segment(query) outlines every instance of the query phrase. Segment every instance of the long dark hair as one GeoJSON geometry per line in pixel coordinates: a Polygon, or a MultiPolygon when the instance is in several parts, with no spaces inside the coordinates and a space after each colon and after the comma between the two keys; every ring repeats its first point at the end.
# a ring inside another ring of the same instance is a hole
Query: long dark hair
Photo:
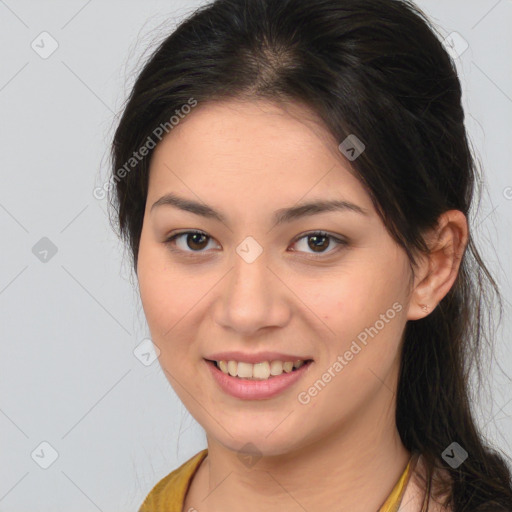
{"type": "MultiPolygon", "coordinates": [[[[196,10],[156,48],[138,76],[121,116],[111,147],[113,196],[109,200],[114,209],[116,228],[131,250],[135,272],[148,186],[148,172],[152,149],[142,158],[133,160],[133,152],[158,142],[163,127],[166,133],[172,129],[170,119],[190,104],[225,99],[267,99],[284,104],[295,102],[314,110],[334,138],[340,142],[353,133],[365,144],[366,150],[350,164],[370,196],[389,233],[406,252],[413,269],[416,255],[429,250],[421,235],[434,226],[440,214],[454,208],[469,216],[475,190],[477,169],[466,133],[459,81],[454,63],[427,17],[411,2],[395,0],[217,0],[196,10]]],[[[471,406],[470,376],[475,369],[480,382],[483,341],[490,341],[485,328],[493,297],[501,299],[498,287],[479,255],[470,231],[469,240],[455,284],[431,314],[420,320],[406,322],[397,395],[396,425],[406,449],[423,454],[428,468],[426,486],[428,490],[436,467],[446,470],[450,476],[444,483],[449,495],[445,501],[456,512],[512,511],[512,488],[510,470],[503,457],[486,443],[478,430],[471,406]],[[468,453],[468,458],[455,469],[443,462],[442,453],[455,441],[468,453]]]]}

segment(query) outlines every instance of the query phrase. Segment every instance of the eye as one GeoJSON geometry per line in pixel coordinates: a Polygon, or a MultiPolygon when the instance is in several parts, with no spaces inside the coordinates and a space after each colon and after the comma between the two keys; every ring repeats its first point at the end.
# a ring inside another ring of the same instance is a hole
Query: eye
{"type": "MultiPolygon", "coordinates": [[[[177,233],[171,236],[164,241],[165,245],[169,245],[171,250],[174,252],[188,253],[187,256],[194,256],[203,253],[203,249],[208,248],[208,241],[212,238],[202,231],[190,230],[177,233]]],[[[323,254],[335,252],[340,248],[348,244],[346,241],[322,231],[306,233],[295,240],[294,245],[299,244],[303,239],[307,241],[307,247],[313,250],[309,253],[313,258],[322,256],[323,254]],[[334,250],[326,251],[331,245],[337,246],[334,250]]],[[[293,250],[293,252],[308,252],[306,251],[299,251],[293,250]]]]}
{"type": "Polygon", "coordinates": [[[204,242],[211,238],[207,234],[200,231],[190,230],[177,233],[169,237],[164,243],[171,246],[170,248],[173,251],[179,251],[189,253],[202,253],[201,249],[203,249],[208,245],[204,242]],[[171,247],[175,245],[179,248],[177,249],[171,247]]]}
{"type": "Polygon", "coordinates": [[[330,254],[347,245],[347,242],[341,239],[322,231],[311,232],[301,236],[296,240],[295,245],[304,240],[306,241],[306,246],[312,249],[312,253],[316,258],[315,254],[320,254],[320,258],[322,254],[330,254]],[[338,246],[334,250],[328,251],[324,250],[332,245],[338,246]],[[332,240],[333,244],[330,244],[332,240]]]}

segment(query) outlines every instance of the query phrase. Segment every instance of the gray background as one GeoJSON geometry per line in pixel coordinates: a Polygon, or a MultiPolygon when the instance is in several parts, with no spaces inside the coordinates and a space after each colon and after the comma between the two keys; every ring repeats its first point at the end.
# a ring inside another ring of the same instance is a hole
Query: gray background
{"type": "MultiPolygon", "coordinates": [[[[44,1],[0,0],[0,106],[1,110],[0,193],[1,252],[0,257],[1,394],[0,399],[0,511],[135,511],[151,487],[163,476],[206,446],[204,434],[176,397],[156,361],[145,365],[133,352],[149,334],[124,249],[111,230],[106,213],[106,200],[96,200],[91,192],[108,178],[108,146],[119,110],[146,55],[191,9],[205,2],[175,1],[44,1]],[[47,59],[39,53],[51,49],[50,36],[38,36],[46,30],[59,46],[47,59]],[[51,463],[52,448],[40,443],[47,442],[59,456],[46,470],[40,466],[51,463]]],[[[512,454],[512,392],[506,375],[512,376],[510,303],[512,191],[511,115],[512,111],[512,2],[508,0],[423,0],[417,3],[432,17],[444,37],[456,30],[470,46],[457,58],[472,143],[482,163],[486,189],[474,224],[476,237],[504,292],[506,315],[497,333],[498,341],[488,394],[479,403],[479,418],[484,432],[503,451],[512,454]]]]}

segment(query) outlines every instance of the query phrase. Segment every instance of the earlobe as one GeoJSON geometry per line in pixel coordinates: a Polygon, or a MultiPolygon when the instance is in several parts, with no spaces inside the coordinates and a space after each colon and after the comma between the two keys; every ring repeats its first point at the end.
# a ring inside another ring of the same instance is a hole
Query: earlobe
{"type": "Polygon", "coordinates": [[[449,210],[439,217],[436,229],[428,234],[427,240],[430,252],[424,258],[420,267],[420,278],[418,284],[414,288],[411,295],[407,319],[416,320],[428,316],[451,289],[457,277],[464,252],[467,246],[468,234],[467,220],[464,214],[458,210],[449,210]]]}
{"type": "Polygon", "coordinates": [[[429,311],[429,305],[424,304],[420,304],[420,306],[423,312],[426,313],[429,311]]]}
{"type": "Polygon", "coordinates": [[[421,282],[412,294],[409,306],[407,320],[417,320],[427,316],[436,308],[438,301],[434,302],[434,295],[436,295],[429,290],[429,283],[421,282]],[[420,287],[424,287],[421,290],[420,287]]]}

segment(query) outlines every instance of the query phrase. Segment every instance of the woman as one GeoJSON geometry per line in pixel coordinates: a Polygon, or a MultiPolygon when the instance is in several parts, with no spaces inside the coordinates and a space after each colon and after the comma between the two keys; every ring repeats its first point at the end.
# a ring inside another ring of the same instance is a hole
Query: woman
{"type": "Polygon", "coordinates": [[[208,447],[157,483],[142,504],[140,511],[351,511],[512,511],[510,472],[503,458],[485,443],[476,426],[469,398],[467,371],[481,348],[484,282],[498,292],[474,244],[468,220],[475,180],[474,165],[466,137],[460,85],[453,63],[424,15],[410,3],[393,0],[218,0],[196,11],[161,44],[139,74],[118,126],[112,146],[115,219],[130,248],[145,313],[162,369],[183,403],[206,432],[208,447]]]}

